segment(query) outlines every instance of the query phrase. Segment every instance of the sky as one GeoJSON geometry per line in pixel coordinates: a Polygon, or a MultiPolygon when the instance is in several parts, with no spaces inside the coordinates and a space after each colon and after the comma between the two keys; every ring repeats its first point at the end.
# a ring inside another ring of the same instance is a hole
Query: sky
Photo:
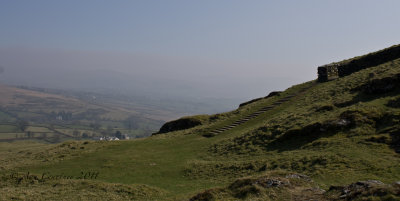
{"type": "Polygon", "coordinates": [[[0,76],[0,82],[15,84],[34,85],[42,87],[77,88],[81,87],[119,89],[139,93],[147,92],[154,95],[160,94],[181,97],[185,96],[195,98],[229,98],[237,100],[245,100],[267,95],[271,91],[284,89],[296,84],[315,79],[318,66],[371,52],[400,43],[400,11],[400,0],[304,0],[300,1],[290,0],[273,1],[263,0],[140,0],[115,0],[111,1],[99,0],[71,0],[65,1],[43,0],[0,0],[0,65],[5,70],[0,76]]]}

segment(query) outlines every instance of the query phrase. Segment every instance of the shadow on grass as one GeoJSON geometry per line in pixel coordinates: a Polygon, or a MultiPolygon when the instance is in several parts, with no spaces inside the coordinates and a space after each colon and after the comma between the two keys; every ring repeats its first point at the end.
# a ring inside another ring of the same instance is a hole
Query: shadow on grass
{"type": "Polygon", "coordinates": [[[272,151],[276,150],[280,152],[285,151],[295,150],[300,148],[305,145],[323,137],[328,137],[336,134],[341,129],[333,124],[325,123],[319,123],[319,122],[297,129],[293,129],[288,131],[281,135],[276,139],[272,142],[268,144],[266,148],[268,151],[272,151]]]}

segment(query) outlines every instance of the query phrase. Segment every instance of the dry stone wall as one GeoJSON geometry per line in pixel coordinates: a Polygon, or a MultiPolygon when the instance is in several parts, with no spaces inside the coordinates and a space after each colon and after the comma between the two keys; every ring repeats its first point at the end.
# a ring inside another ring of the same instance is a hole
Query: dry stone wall
{"type": "Polygon", "coordinates": [[[372,53],[341,62],[337,63],[330,64],[318,67],[318,81],[323,82],[349,75],[360,70],[379,65],[396,59],[400,58],[400,45],[396,45],[373,53],[372,53]]]}

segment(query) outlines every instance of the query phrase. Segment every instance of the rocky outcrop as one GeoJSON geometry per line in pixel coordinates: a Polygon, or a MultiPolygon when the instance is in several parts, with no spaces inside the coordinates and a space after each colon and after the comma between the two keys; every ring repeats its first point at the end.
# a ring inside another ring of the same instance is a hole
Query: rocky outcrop
{"type": "Polygon", "coordinates": [[[346,186],[331,186],[329,190],[326,193],[327,197],[333,200],[378,200],[373,198],[373,197],[377,198],[386,197],[385,201],[386,200],[398,200],[400,193],[400,186],[395,183],[391,185],[385,184],[380,181],[374,180],[370,180],[366,181],[359,181],[346,186]]]}
{"type": "Polygon", "coordinates": [[[223,188],[216,188],[207,190],[196,195],[191,198],[190,201],[203,201],[226,200],[264,200],[268,201],[277,200],[293,200],[297,201],[304,200],[326,200],[323,196],[325,191],[317,187],[313,187],[313,182],[309,177],[302,175],[291,175],[286,177],[280,176],[263,176],[256,178],[242,178],[235,181],[227,187],[223,188]]]}
{"type": "Polygon", "coordinates": [[[195,118],[189,117],[185,117],[183,118],[165,123],[160,129],[159,132],[152,134],[155,135],[165,133],[192,128],[199,125],[203,125],[202,124],[201,120],[195,118]]]}
{"type": "Polygon", "coordinates": [[[274,92],[270,92],[266,97],[263,97],[251,100],[240,104],[239,107],[239,108],[252,103],[266,98],[270,98],[271,97],[280,95],[283,92],[279,91],[272,91],[274,92]]]}
{"type": "Polygon", "coordinates": [[[275,177],[263,176],[256,178],[243,178],[235,181],[227,187],[210,189],[193,196],[189,201],[203,201],[226,200],[264,200],[268,201],[277,200],[289,200],[293,201],[314,200],[324,201],[345,200],[399,200],[400,192],[400,182],[396,182],[392,184],[385,184],[376,180],[359,181],[349,185],[339,186],[331,186],[328,191],[326,191],[317,186],[310,178],[304,175],[295,174],[284,177],[275,177]]]}

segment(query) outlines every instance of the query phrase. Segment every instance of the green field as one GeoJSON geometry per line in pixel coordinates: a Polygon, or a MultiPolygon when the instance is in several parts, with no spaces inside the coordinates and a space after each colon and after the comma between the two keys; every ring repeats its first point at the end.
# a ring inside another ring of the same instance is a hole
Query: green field
{"type": "Polygon", "coordinates": [[[14,121],[15,119],[9,115],[1,111],[0,112],[0,122],[7,122],[14,121]]]}
{"type": "Polygon", "coordinates": [[[0,133],[4,133],[17,132],[18,130],[19,129],[15,126],[11,125],[0,125],[0,133]]]}
{"type": "MultiPolygon", "coordinates": [[[[372,93],[367,90],[388,87],[374,84],[383,83],[400,75],[400,58],[329,82],[319,83],[312,81],[291,87],[278,96],[262,99],[231,112],[210,116],[206,115],[191,117],[201,119],[202,125],[193,128],[156,135],[149,138],[115,142],[83,141],[70,141],[59,144],[44,144],[33,142],[0,143],[0,168],[3,180],[0,184],[0,193],[13,192],[8,198],[22,199],[28,196],[40,196],[40,199],[111,200],[188,200],[199,193],[197,200],[332,200],[339,199],[338,187],[359,181],[376,180],[389,184],[400,180],[400,139],[400,91],[397,84],[389,90],[381,93],[372,93]],[[35,175],[64,175],[75,179],[65,179],[43,180],[30,178],[17,182],[6,177],[14,172],[24,174],[28,172],[35,175]],[[272,108],[257,116],[231,129],[215,135],[208,135],[214,130],[227,126],[268,106],[272,108]],[[98,172],[98,177],[84,180],[77,178],[83,172],[98,172]],[[282,186],[266,187],[264,183],[271,180],[282,182],[282,186]],[[295,96],[280,104],[276,104],[280,99],[293,95],[295,96]],[[71,195],[65,192],[76,192],[71,195]]],[[[378,184],[354,195],[354,200],[400,200],[399,186],[378,184]]]]}

